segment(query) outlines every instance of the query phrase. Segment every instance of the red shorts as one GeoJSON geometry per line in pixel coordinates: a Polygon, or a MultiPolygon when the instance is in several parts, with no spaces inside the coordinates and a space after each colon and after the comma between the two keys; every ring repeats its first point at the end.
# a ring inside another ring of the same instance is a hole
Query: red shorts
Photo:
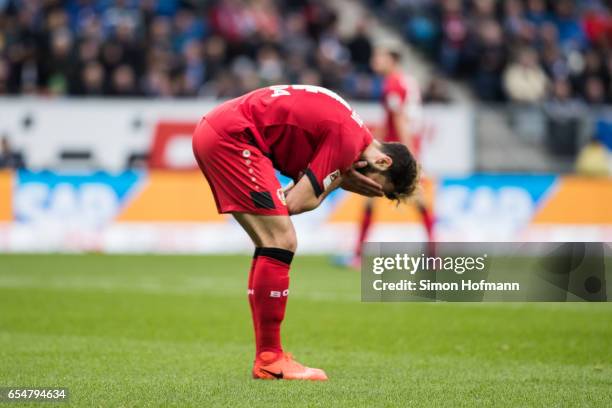
{"type": "Polygon", "coordinates": [[[219,134],[205,118],[199,124],[194,132],[193,139],[193,151],[199,167],[205,176],[211,188],[219,213],[239,212],[262,215],[288,215],[283,192],[270,159],[263,154],[253,143],[248,134],[227,136],[219,134]]]}

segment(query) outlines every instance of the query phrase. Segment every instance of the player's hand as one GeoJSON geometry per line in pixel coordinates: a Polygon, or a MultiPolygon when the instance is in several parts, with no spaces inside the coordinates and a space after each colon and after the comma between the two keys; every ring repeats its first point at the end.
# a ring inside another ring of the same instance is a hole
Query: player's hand
{"type": "Polygon", "coordinates": [[[366,161],[359,161],[353,164],[353,167],[342,175],[342,181],[340,187],[348,191],[368,197],[382,197],[383,193],[382,186],[369,178],[358,172],[357,169],[365,167],[368,165],[366,161]]]}

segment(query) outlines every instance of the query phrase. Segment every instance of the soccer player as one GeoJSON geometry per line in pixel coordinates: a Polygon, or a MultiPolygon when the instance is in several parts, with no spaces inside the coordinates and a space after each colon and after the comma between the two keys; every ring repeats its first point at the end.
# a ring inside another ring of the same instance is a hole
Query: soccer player
{"type": "Polygon", "coordinates": [[[254,325],[256,353],[252,374],[257,379],[283,379],[326,380],[328,376],[321,370],[303,366],[282,348],[280,333],[289,292],[289,270],[297,244],[296,235],[290,216],[315,209],[330,192],[339,187],[366,196],[385,196],[393,201],[412,195],[417,181],[417,165],[408,148],[400,143],[381,143],[375,140],[355,111],[338,95],[324,88],[304,85],[283,85],[260,89],[221,104],[201,120],[193,135],[193,148],[196,159],[212,190],[219,213],[231,213],[253,241],[255,249],[248,280],[248,296],[254,325]],[[283,191],[275,174],[275,169],[294,180],[293,185],[283,191]]]}
{"type": "MultiPolygon", "coordinates": [[[[403,74],[401,64],[401,53],[391,47],[380,46],[375,49],[371,62],[373,71],[384,77],[382,96],[382,104],[385,111],[385,119],[384,128],[380,137],[384,142],[398,142],[407,145],[416,158],[420,150],[422,133],[421,115],[422,105],[420,90],[416,80],[403,74]]],[[[362,249],[370,231],[373,217],[374,200],[369,199],[366,203],[359,230],[358,239],[353,258],[348,260],[351,267],[360,267],[362,249]]],[[[426,231],[429,244],[428,249],[430,253],[434,251],[434,238],[433,231],[434,217],[421,196],[416,196],[414,202],[420,214],[423,225],[426,231]]]]}

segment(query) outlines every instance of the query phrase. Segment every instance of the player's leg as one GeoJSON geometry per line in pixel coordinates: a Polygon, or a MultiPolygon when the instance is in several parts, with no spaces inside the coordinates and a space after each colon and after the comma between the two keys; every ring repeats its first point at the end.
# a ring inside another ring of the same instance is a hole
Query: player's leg
{"type": "Polygon", "coordinates": [[[259,253],[260,248],[256,245],[252,259],[248,277],[247,289],[249,305],[250,308],[255,336],[257,342],[257,325],[255,309],[255,304],[253,298],[253,291],[252,293],[253,284],[254,272],[259,253]]]}
{"type": "Polygon", "coordinates": [[[212,125],[204,118],[194,132],[193,147],[196,159],[211,188],[219,213],[231,213],[250,236],[256,248],[249,278],[249,295],[256,336],[257,353],[253,375],[257,378],[275,378],[279,375],[288,379],[327,379],[322,371],[301,366],[283,352],[280,340],[280,329],[284,316],[288,292],[289,270],[296,244],[295,232],[289,217],[281,187],[277,179],[271,160],[256,147],[248,134],[221,135],[214,128],[222,129],[226,124],[222,122],[212,125]]]}
{"type": "Polygon", "coordinates": [[[234,213],[233,215],[249,235],[257,248],[249,289],[249,297],[254,324],[256,328],[256,358],[253,370],[253,377],[265,379],[293,379],[326,380],[326,375],[322,370],[306,367],[298,363],[288,354],[283,351],[281,340],[281,326],[284,319],[289,290],[289,271],[297,243],[294,227],[289,216],[271,216],[242,213],[234,213]]]}
{"type": "Polygon", "coordinates": [[[360,267],[362,251],[365,243],[368,237],[371,227],[373,218],[374,206],[374,199],[368,198],[365,203],[363,215],[360,224],[359,229],[358,240],[355,248],[353,260],[351,261],[351,265],[358,268],[360,267]]]}
{"type": "MultiPolygon", "coordinates": [[[[276,190],[281,187],[276,180],[273,167],[269,159],[247,140],[239,135],[230,138],[219,134],[207,120],[203,119],[195,130],[193,140],[193,150],[197,162],[211,188],[219,213],[245,212],[275,215],[279,214],[286,215],[287,211],[276,190]]],[[[252,288],[254,272],[261,244],[248,223],[244,223],[243,227],[251,237],[256,247],[249,273],[248,289],[252,288]]],[[[249,300],[253,317],[255,320],[254,306],[250,295],[249,300]]],[[[215,123],[215,128],[224,128],[225,123],[215,123]]],[[[257,330],[257,321],[253,320],[254,329],[257,330]]]]}
{"type": "Polygon", "coordinates": [[[256,346],[256,350],[259,348],[257,343],[258,339],[258,325],[256,317],[257,315],[255,306],[253,286],[254,281],[255,269],[262,245],[262,244],[257,235],[252,229],[249,223],[242,220],[241,214],[234,214],[234,218],[239,222],[242,227],[247,233],[253,242],[255,247],[248,276],[247,288],[248,300],[252,318],[253,328],[255,336],[256,346]]]}
{"type": "Polygon", "coordinates": [[[426,232],[428,245],[427,248],[428,252],[428,256],[435,256],[436,251],[434,229],[434,225],[435,221],[433,213],[422,197],[418,197],[415,201],[416,205],[418,211],[421,216],[421,220],[426,232]]]}
{"type": "Polygon", "coordinates": [[[296,243],[295,232],[289,216],[266,216],[243,213],[234,213],[233,215],[250,237],[256,247],[248,281],[248,294],[255,332],[256,344],[256,355],[266,350],[278,352],[282,352],[280,341],[280,325],[284,317],[284,311],[287,295],[272,300],[271,304],[265,299],[261,299],[257,296],[266,291],[287,292],[289,280],[288,274],[290,262],[295,251],[296,243]],[[282,267],[271,276],[267,276],[270,268],[263,268],[264,272],[260,272],[263,264],[269,262],[262,258],[281,257],[288,262],[286,268],[282,267]],[[262,285],[272,285],[276,287],[263,288],[262,285]],[[259,289],[256,296],[255,288],[259,289]],[[265,310],[260,309],[265,306],[265,310]]]}
{"type": "MultiPolygon", "coordinates": [[[[421,221],[426,232],[428,245],[427,246],[428,256],[435,256],[436,250],[434,230],[435,219],[432,208],[428,205],[422,195],[416,196],[414,201],[417,209],[421,217],[421,221]]],[[[411,139],[411,143],[409,148],[415,157],[420,160],[421,152],[424,140],[427,136],[426,133],[416,133],[411,139]]]]}

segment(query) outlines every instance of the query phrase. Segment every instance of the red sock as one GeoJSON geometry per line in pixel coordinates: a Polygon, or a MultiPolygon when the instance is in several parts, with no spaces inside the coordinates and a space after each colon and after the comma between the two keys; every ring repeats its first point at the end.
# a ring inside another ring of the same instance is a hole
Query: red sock
{"type": "Polygon", "coordinates": [[[369,201],[368,201],[364,210],[363,216],[361,221],[358,239],[357,245],[355,249],[355,258],[361,257],[363,246],[368,236],[368,235],[372,221],[373,211],[373,204],[369,201]]]}
{"type": "Polygon", "coordinates": [[[422,219],[423,225],[426,231],[428,242],[428,256],[435,256],[436,249],[435,247],[434,224],[435,220],[432,212],[429,208],[424,205],[419,205],[419,211],[421,215],[422,219]]]}
{"type": "Polygon", "coordinates": [[[248,277],[248,286],[247,284],[248,292],[247,290],[248,296],[249,304],[251,312],[253,324],[253,328],[255,333],[255,339],[257,342],[257,337],[258,325],[256,320],[255,305],[254,297],[253,292],[253,288],[254,272],[260,249],[261,248],[256,248],[252,259],[251,266],[248,277]]]}
{"type": "Polygon", "coordinates": [[[255,266],[253,276],[253,306],[256,325],[256,352],[258,356],[263,351],[282,352],[280,333],[281,325],[284,318],[288,294],[290,265],[293,257],[293,252],[277,248],[261,248],[255,266]]]}

